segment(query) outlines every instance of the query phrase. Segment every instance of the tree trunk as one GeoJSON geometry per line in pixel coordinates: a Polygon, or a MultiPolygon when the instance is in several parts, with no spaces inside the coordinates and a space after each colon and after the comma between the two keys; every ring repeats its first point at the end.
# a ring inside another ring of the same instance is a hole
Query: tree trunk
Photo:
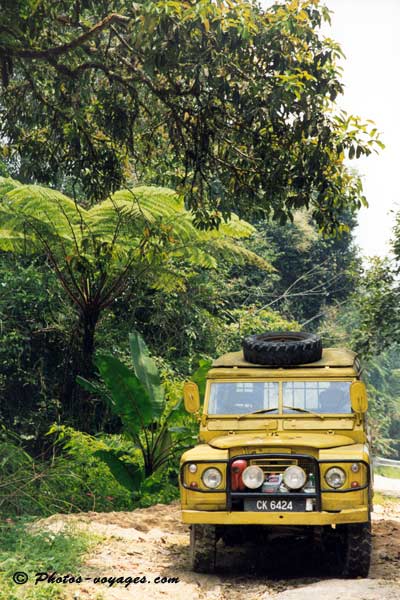
{"type": "Polygon", "coordinates": [[[76,377],[79,375],[89,380],[93,378],[94,372],[93,359],[95,347],[95,335],[100,313],[97,308],[88,307],[80,313],[76,330],[72,333],[69,354],[66,359],[65,379],[61,399],[66,419],[76,429],[92,434],[97,431],[96,422],[95,405],[89,392],[83,389],[76,381],[76,377]]]}
{"type": "Polygon", "coordinates": [[[88,310],[84,313],[82,313],[80,320],[82,335],[82,358],[81,375],[89,378],[93,376],[94,371],[93,362],[93,358],[95,346],[95,334],[96,328],[99,318],[99,309],[94,309],[88,310]]]}

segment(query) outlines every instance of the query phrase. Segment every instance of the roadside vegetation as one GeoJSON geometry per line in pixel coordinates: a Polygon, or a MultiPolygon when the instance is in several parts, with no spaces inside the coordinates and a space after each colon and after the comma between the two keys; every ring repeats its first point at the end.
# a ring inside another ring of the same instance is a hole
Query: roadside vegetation
{"type": "Polygon", "coordinates": [[[395,467],[383,466],[379,466],[374,469],[374,473],[384,476],[389,478],[400,479],[400,468],[395,467]]]}
{"type": "Polygon", "coordinates": [[[61,600],[66,597],[61,585],[42,584],[35,587],[35,573],[78,574],[85,554],[99,542],[100,538],[80,530],[75,530],[70,527],[55,533],[50,530],[41,530],[40,524],[33,525],[32,519],[21,518],[14,520],[10,519],[0,524],[0,560],[2,567],[0,575],[0,600],[46,600],[54,598],[61,600]],[[13,581],[13,575],[19,572],[27,573],[28,579],[27,583],[16,585],[13,581]]]}

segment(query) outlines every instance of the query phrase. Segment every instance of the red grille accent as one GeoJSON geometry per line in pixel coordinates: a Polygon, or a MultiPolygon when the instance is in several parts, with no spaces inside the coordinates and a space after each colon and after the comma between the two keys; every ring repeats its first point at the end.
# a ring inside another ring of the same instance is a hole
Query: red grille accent
{"type": "Polygon", "coordinates": [[[232,491],[241,491],[245,490],[245,486],[242,480],[242,473],[247,466],[247,461],[242,459],[234,461],[231,466],[231,487],[232,491]]]}

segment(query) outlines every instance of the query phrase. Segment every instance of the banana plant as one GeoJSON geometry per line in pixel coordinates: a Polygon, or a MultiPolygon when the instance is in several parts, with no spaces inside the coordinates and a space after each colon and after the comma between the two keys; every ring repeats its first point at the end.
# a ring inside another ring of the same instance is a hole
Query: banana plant
{"type": "Polygon", "coordinates": [[[142,337],[138,332],[132,332],[129,336],[130,353],[132,360],[132,369],[127,366],[117,358],[106,354],[97,354],[94,361],[104,386],[97,382],[89,381],[81,376],[77,378],[78,383],[88,391],[102,398],[110,408],[113,414],[119,417],[122,423],[124,433],[140,451],[143,459],[142,464],[138,464],[135,455],[130,456],[124,451],[109,448],[95,451],[95,455],[107,464],[111,472],[119,483],[130,490],[138,490],[144,481],[169,463],[187,444],[190,431],[185,427],[173,427],[172,423],[181,410],[181,401],[169,408],[156,363],[150,355],[149,350],[142,337]]]}

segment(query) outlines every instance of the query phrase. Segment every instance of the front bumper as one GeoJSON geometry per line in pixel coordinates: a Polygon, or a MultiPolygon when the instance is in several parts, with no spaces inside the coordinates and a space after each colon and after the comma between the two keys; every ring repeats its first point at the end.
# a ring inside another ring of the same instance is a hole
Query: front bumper
{"type": "Polygon", "coordinates": [[[345,509],[338,512],[317,511],[315,512],[250,512],[237,511],[233,512],[223,511],[210,511],[182,510],[182,519],[184,523],[212,524],[217,525],[281,525],[316,526],[368,522],[369,516],[368,507],[352,509],[345,509]]]}

